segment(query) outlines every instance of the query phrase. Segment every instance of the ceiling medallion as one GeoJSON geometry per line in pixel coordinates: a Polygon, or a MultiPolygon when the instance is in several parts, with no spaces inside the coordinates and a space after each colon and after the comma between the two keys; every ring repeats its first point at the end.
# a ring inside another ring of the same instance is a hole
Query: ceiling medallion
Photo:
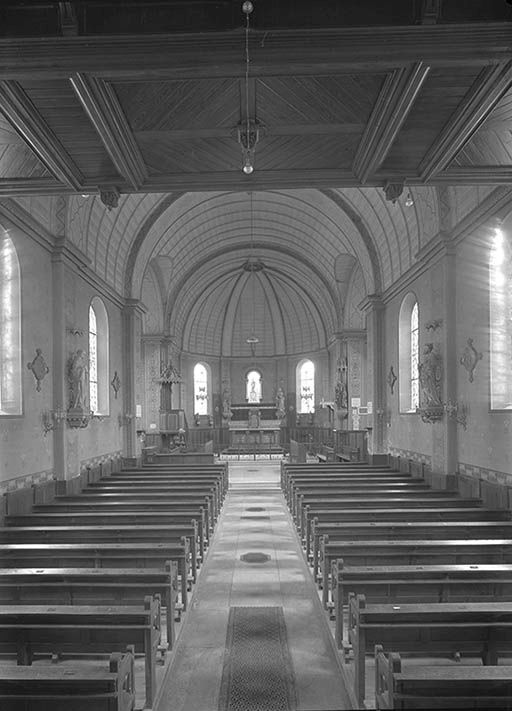
{"type": "Polygon", "coordinates": [[[262,271],[265,267],[264,263],[258,259],[249,259],[242,265],[242,269],[247,272],[257,272],[262,271]]]}

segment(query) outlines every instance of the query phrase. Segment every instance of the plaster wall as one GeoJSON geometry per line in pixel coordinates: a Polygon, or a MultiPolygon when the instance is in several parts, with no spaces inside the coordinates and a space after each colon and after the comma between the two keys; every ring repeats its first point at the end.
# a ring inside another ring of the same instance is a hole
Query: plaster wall
{"type": "Polygon", "coordinates": [[[48,250],[36,243],[20,229],[1,220],[1,227],[9,230],[9,235],[16,249],[20,267],[21,285],[21,316],[22,328],[21,349],[23,414],[19,416],[0,416],[0,489],[12,489],[25,483],[29,485],[53,477],[53,458],[52,433],[45,436],[42,424],[42,412],[53,408],[52,395],[52,301],[51,256],[48,250]],[[50,371],[41,382],[41,389],[37,392],[35,376],[26,366],[36,356],[36,348],[40,348],[50,371]]]}
{"type": "Polygon", "coordinates": [[[386,382],[386,400],[384,441],[386,450],[394,454],[411,453],[418,460],[431,462],[433,454],[433,444],[434,428],[438,428],[439,424],[423,423],[419,414],[400,411],[399,326],[400,307],[405,296],[410,292],[415,294],[419,307],[419,325],[420,355],[426,342],[438,343],[442,338],[442,333],[438,330],[434,333],[427,331],[425,325],[435,318],[440,318],[435,290],[439,288],[439,263],[426,270],[412,283],[405,287],[387,303],[385,315],[385,356],[384,371],[386,379],[392,366],[397,379],[392,392],[390,386],[386,382]]]}
{"type": "Polygon", "coordinates": [[[474,468],[477,476],[497,480],[494,476],[487,477],[485,471],[509,474],[508,484],[512,481],[512,411],[491,411],[490,406],[489,298],[489,236],[485,238],[467,238],[459,246],[457,252],[457,317],[456,321],[458,378],[458,400],[468,407],[466,430],[458,428],[458,453],[459,469],[465,472],[468,465],[474,468]],[[469,373],[459,362],[466,346],[468,338],[473,339],[473,344],[477,352],[483,355],[474,368],[472,383],[469,379],[469,373]]]}
{"type": "Polygon", "coordinates": [[[88,352],[88,315],[91,299],[95,296],[102,298],[108,315],[109,335],[109,415],[101,419],[93,418],[86,428],[74,428],[66,427],[66,478],[71,478],[78,475],[85,464],[99,457],[119,453],[123,447],[123,429],[119,422],[119,417],[123,412],[124,381],[122,351],[122,316],[120,307],[109,299],[98,286],[82,277],[74,267],[66,266],[64,280],[65,305],[64,303],[66,329],[65,338],[67,363],[75,351],[80,348],[88,352]],[[116,370],[121,383],[117,398],[110,383],[116,370]]]}

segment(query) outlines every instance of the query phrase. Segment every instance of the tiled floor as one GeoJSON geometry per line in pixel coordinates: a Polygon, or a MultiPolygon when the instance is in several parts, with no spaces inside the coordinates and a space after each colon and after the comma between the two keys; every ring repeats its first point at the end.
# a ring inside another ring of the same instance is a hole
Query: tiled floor
{"type": "Polygon", "coordinates": [[[351,708],[344,686],[340,664],[328,625],[279,487],[279,464],[275,462],[230,462],[230,490],[211,546],[204,564],[171,662],[168,669],[156,711],[216,711],[222,673],[229,610],[230,606],[283,606],[288,639],[295,677],[299,711],[319,711],[351,708]],[[265,553],[270,559],[263,563],[247,563],[239,559],[242,555],[251,552],[265,553]]]}

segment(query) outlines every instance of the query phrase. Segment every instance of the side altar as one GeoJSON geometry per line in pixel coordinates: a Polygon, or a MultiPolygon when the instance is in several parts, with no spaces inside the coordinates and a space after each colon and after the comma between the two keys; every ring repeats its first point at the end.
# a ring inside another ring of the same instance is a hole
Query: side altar
{"type": "Polygon", "coordinates": [[[281,420],[277,415],[276,405],[272,403],[245,403],[243,404],[231,404],[231,410],[232,416],[229,422],[230,440],[230,446],[239,449],[269,449],[280,446],[280,436],[281,420]]]}

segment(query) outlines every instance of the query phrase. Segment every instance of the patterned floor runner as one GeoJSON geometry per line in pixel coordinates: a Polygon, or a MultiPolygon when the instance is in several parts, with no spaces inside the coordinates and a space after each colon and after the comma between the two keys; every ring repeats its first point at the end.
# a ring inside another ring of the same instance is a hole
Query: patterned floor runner
{"type": "Polygon", "coordinates": [[[286,629],[282,607],[234,607],[230,609],[222,680],[218,711],[296,711],[295,682],[286,636],[286,629]]]}

